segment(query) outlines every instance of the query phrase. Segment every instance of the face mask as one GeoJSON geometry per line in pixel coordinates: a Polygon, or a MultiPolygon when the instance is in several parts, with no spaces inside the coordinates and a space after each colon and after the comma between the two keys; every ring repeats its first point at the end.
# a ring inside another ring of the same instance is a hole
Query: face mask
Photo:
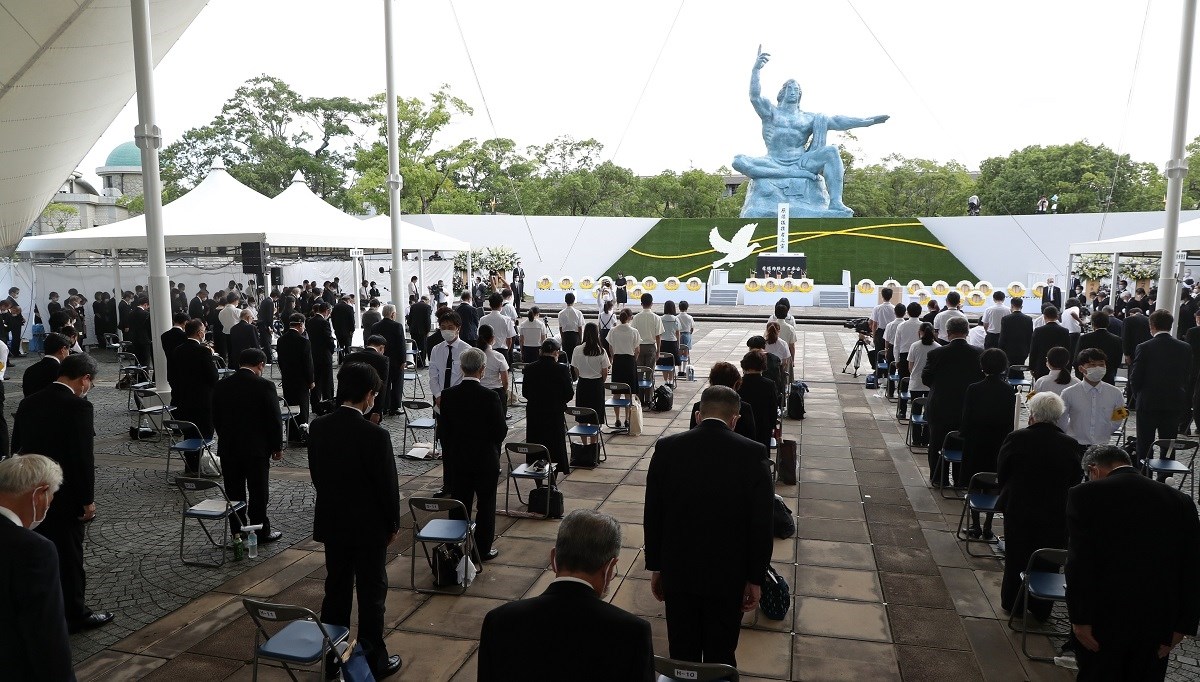
{"type": "Polygon", "coordinates": [[[448,343],[453,342],[457,335],[457,332],[453,330],[441,330],[441,334],[443,339],[448,343]]]}
{"type": "Polygon", "coordinates": [[[33,512],[31,525],[29,526],[29,530],[33,530],[41,524],[45,519],[48,512],[49,506],[47,506],[40,520],[36,512],[37,507],[36,504],[36,490],[31,501],[32,510],[33,512]]]}
{"type": "Polygon", "coordinates": [[[1092,382],[1100,382],[1104,377],[1106,373],[1106,367],[1098,366],[1086,368],[1086,379],[1092,382]]]}

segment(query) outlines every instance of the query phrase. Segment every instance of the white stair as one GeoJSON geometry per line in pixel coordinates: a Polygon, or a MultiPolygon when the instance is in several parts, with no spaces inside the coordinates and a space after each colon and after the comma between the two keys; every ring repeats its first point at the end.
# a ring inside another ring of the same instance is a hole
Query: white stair
{"type": "Polygon", "coordinates": [[[850,294],[848,290],[820,290],[816,303],[817,307],[825,307],[846,308],[850,308],[850,294]]]}
{"type": "Polygon", "coordinates": [[[722,306],[736,306],[738,302],[739,287],[733,286],[714,286],[709,288],[708,297],[708,304],[722,306]]]}

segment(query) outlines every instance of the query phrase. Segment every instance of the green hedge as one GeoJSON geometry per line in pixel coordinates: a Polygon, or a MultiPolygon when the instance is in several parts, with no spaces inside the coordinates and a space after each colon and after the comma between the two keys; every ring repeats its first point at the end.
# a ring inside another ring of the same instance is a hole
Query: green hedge
{"type": "MultiPolygon", "coordinates": [[[[840,284],[842,270],[849,270],[855,280],[869,278],[879,283],[891,276],[904,283],[914,278],[930,283],[938,279],[953,283],[965,279],[975,279],[974,275],[915,218],[813,218],[790,220],[789,252],[807,254],[809,275],[817,284],[840,284]]],[[[637,242],[632,249],[604,271],[614,276],[618,271],[639,277],[653,276],[661,280],[670,276],[696,276],[706,281],[712,263],[722,254],[714,252],[709,241],[710,230],[716,226],[724,238],[731,240],[742,226],[752,222],[757,224],[754,236],[757,250],[775,251],[775,219],[665,219],[660,221],[637,242]]],[[[756,257],[752,255],[730,269],[730,281],[742,281],[750,275],[756,257]]]]}

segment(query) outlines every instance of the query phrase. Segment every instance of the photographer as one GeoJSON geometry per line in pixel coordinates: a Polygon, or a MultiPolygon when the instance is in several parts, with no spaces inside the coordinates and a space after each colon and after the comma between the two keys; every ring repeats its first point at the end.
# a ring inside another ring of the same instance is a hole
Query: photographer
{"type": "Polygon", "coordinates": [[[437,283],[429,287],[429,293],[434,299],[435,303],[439,304],[443,303],[446,299],[445,289],[443,280],[439,279],[437,283]]]}

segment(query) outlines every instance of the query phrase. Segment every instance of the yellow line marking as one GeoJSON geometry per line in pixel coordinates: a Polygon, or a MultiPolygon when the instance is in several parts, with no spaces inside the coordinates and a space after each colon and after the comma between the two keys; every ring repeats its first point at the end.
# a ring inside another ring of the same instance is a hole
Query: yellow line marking
{"type": "MultiPolygon", "coordinates": [[[[894,223],[860,226],[832,231],[791,231],[789,235],[801,235],[824,236],[843,234],[853,234],[863,230],[880,229],[892,227],[918,227],[923,225],[919,222],[908,222],[904,223],[894,223]]],[[[705,251],[688,254],[676,255],[662,255],[643,252],[630,248],[630,252],[643,257],[658,259],[683,259],[710,254],[717,253],[715,249],[710,249],[705,251]]],[[[758,243],[776,240],[776,235],[770,235],[753,239],[749,243],[758,243]]]]}

